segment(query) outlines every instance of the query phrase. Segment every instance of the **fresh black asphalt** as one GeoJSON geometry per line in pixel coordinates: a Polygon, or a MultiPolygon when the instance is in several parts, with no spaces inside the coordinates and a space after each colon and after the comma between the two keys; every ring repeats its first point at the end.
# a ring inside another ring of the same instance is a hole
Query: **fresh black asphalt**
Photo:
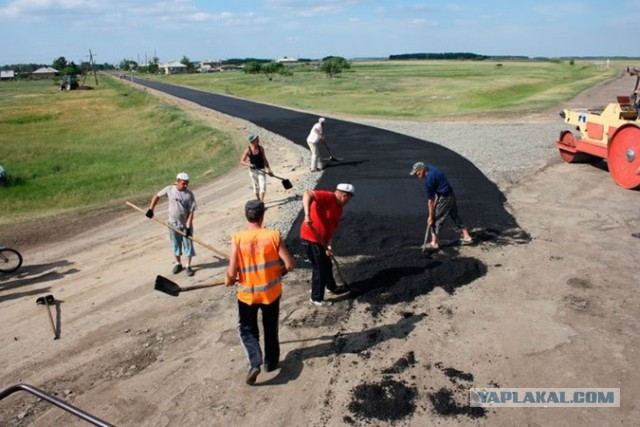
{"type": "MultiPolygon", "coordinates": [[[[460,155],[431,141],[427,141],[372,127],[325,116],[327,120],[325,130],[333,155],[343,160],[339,162],[328,162],[316,188],[332,190],[342,181],[355,185],[356,195],[346,209],[339,229],[334,240],[334,249],[338,257],[353,257],[342,266],[355,295],[380,299],[380,292],[384,291],[389,303],[412,299],[439,286],[450,292],[485,274],[488,268],[479,260],[462,256],[465,251],[458,246],[459,233],[454,232],[451,222],[446,223],[442,237],[444,242],[442,251],[425,255],[420,250],[425,231],[427,208],[423,182],[409,175],[413,162],[420,161],[435,165],[446,174],[455,191],[461,216],[480,245],[510,244],[515,240],[521,243],[528,241],[528,235],[521,230],[512,215],[505,209],[506,199],[499,189],[471,162],[460,155]]],[[[198,90],[152,81],[135,79],[137,83],[253,123],[306,148],[306,137],[319,116],[198,90]]],[[[295,252],[301,252],[298,242],[300,215],[287,236],[288,246],[295,252]]],[[[483,141],[471,140],[469,144],[479,144],[483,141]]]]}

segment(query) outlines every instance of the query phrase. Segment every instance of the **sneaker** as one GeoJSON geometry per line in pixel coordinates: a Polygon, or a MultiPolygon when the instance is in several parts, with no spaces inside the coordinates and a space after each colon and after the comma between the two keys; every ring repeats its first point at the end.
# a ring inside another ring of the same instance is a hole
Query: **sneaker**
{"type": "Polygon", "coordinates": [[[196,273],[192,270],[192,268],[190,267],[186,267],[186,272],[187,276],[191,277],[192,276],[196,273]]]}
{"type": "Polygon", "coordinates": [[[329,290],[332,294],[337,295],[347,293],[351,290],[346,286],[338,286],[332,290],[329,290]]]}
{"type": "Polygon", "coordinates": [[[177,274],[181,272],[183,267],[182,266],[181,264],[175,264],[172,270],[173,274],[177,274]]]}
{"type": "Polygon", "coordinates": [[[251,367],[249,371],[246,378],[246,384],[250,385],[254,385],[258,376],[261,372],[260,367],[251,367]]]}
{"type": "Polygon", "coordinates": [[[309,300],[311,304],[320,307],[327,307],[332,305],[332,302],[328,301],[315,301],[311,299],[309,300]]]}

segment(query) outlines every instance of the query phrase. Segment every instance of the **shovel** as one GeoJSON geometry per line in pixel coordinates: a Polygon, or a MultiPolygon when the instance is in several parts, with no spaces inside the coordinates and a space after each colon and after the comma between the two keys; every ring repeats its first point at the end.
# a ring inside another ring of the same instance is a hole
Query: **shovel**
{"type": "Polygon", "coordinates": [[[58,335],[52,315],[50,306],[55,304],[54,296],[50,294],[45,296],[36,298],[36,304],[41,305],[46,305],[51,325],[54,335],[54,340],[59,339],[58,335]]]}
{"type": "Polygon", "coordinates": [[[422,253],[424,253],[426,249],[428,242],[431,230],[431,226],[432,225],[428,224],[426,230],[424,239],[423,243],[421,247],[422,253]]]}
{"type": "MultiPolygon", "coordinates": [[[[154,217],[151,219],[178,233],[192,241],[197,243],[203,246],[216,254],[220,258],[228,259],[228,255],[221,251],[199,240],[192,236],[187,236],[184,231],[165,222],[154,217]]],[[[146,211],[132,203],[128,201],[124,202],[131,207],[143,213],[147,212],[146,211]]]]}
{"type": "MultiPolygon", "coordinates": [[[[330,257],[336,268],[338,275],[343,283],[347,286],[349,286],[349,284],[345,279],[343,275],[339,264],[336,258],[332,255],[330,257]]],[[[312,231],[325,250],[326,252],[327,248],[327,245],[317,231],[313,226],[314,225],[309,224],[309,227],[312,231]]]]}
{"type": "Polygon", "coordinates": [[[272,173],[269,174],[269,175],[282,181],[282,184],[284,188],[288,190],[289,189],[293,188],[293,186],[290,180],[285,178],[279,177],[275,175],[272,173]]]}
{"type": "Polygon", "coordinates": [[[224,285],[226,283],[224,281],[203,285],[197,285],[185,287],[181,287],[174,282],[160,275],[159,274],[156,278],[154,289],[158,291],[162,292],[175,297],[179,296],[180,292],[218,286],[224,285]]]}
{"type": "Polygon", "coordinates": [[[333,156],[329,147],[328,143],[323,139],[321,142],[325,147],[329,155],[329,160],[331,161],[340,162],[341,160],[333,156]]]}

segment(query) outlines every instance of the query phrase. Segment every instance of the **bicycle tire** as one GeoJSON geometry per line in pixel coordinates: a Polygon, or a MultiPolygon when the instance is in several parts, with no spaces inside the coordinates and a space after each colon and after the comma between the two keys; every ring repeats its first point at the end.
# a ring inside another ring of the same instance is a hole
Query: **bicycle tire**
{"type": "Polygon", "coordinates": [[[21,267],[23,260],[22,255],[16,250],[9,248],[2,248],[0,251],[0,272],[6,273],[10,273],[16,271],[21,267]]]}

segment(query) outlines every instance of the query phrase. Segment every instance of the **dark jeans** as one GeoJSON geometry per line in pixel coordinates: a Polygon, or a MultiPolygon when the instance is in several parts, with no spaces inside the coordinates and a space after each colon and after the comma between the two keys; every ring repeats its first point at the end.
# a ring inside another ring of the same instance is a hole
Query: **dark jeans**
{"type": "Polygon", "coordinates": [[[314,301],[324,301],[324,296],[325,288],[330,291],[335,290],[337,286],[333,276],[332,265],[331,258],[326,253],[324,246],[320,244],[301,239],[301,243],[306,250],[308,258],[311,263],[313,268],[312,273],[312,286],[311,299],[314,301]]]}
{"type": "Polygon", "coordinates": [[[239,316],[238,331],[244,351],[248,358],[251,367],[258,367],[263,364],[262,353],[260,348],[258,322],[258,311],[262,310],[262,319],[264,334],[264,361],[267,371],[273,370],[278,366],[280,353],[278,334],[278,330],[279,308],[280,298],[269,304],[257,304],[249,305],[238,300],[238,310],[239,316]]]}

